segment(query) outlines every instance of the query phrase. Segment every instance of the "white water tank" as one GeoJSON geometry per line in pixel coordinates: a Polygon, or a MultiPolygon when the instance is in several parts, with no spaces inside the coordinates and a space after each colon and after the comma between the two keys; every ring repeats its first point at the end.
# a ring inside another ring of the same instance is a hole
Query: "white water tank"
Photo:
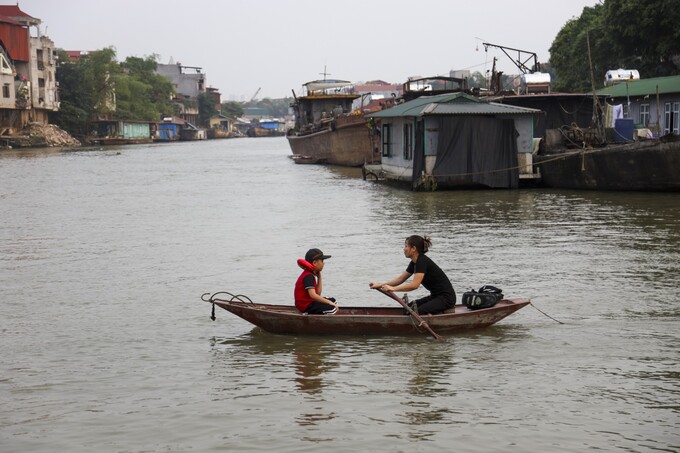
{"type": "Polygon", "coordinates": [[[546,92],[550,92],[551,82],[551,77],[549,73],[534,72],[529,74],[523,74],[521,77],[521,83],[526,93],[546,92]]]}
{"type": "Polygon", "coordinates": [[[627,69],[619,68],[619,69],[607,71],[604,82],[605,86],[610,86],[619,83],[628,81],[639,80],[640,76],[638,70],[632,69],[627,69]]]}
{"type": "Polygon", "coordinates": [[[522,83],[524,86],[529,85],[535,85],[542,84],[540,85],[550,84],[551,80],[550,74],[548,73],[535,72],[530,74],[522,74],[522,83]]]}

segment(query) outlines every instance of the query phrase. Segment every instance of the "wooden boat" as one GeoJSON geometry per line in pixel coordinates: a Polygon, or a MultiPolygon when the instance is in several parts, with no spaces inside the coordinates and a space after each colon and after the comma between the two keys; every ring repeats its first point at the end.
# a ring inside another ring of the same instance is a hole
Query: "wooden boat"
{"type": "Polygon", "coordinates": [[[351,92],[351,82],[340,80],[317,80],[304,84],[306,94],[296,97],[292,106],[295,117],[295,127],[287,131],[287,138],[293,154],[309,156],[315,158],[324,159],[324,163],[341,166],[358,167],[364,164],[380,160],[380,156],[374,154],[375,139],[372,129],[368,127],[368,120],[359,114],[352,114],[352,101],[361,96],[351,92]]]}
{"type": "MultiPolygon", "coordinates": [[[[229,293],[216,293],[208,298],[209,294],[203,294],[202,299],[213,304],[213,320],[215,304],[268,332],[280,334],[307,335],[393,335],[426,334],[425,329],[410,316],[404,314],[404,309],[398,306],[392,307],[341,307],[334,315],[309,315],[300,313],[294,305],[278,305],[255,303],[245,296],[234,296],[229,293]],[[228,296],[220,299],[220,294],[224,294],[228,296]]],[[[487,327],[501,320],[530,303],[530,299],[522,298],[500,300],[494,307],[476,310],[470,310],[461,304],[441,314],[433,315],[421,315],[422,319],[428,323],[431,329],[440,334],[446,334],[487,327]]]]}
{"type": "Polygon", "coordinates": [[[297,164],[322,164],[326,163],[326,159],[324,158],[310,156],[304,155],[294,154],[290,156],[293,161],[297,164]]]}

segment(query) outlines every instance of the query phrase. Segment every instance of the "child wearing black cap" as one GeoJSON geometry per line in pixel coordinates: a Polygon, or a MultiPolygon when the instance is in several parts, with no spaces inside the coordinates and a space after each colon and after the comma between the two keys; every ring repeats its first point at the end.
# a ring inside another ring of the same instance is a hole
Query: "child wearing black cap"
{"type": "Polygon", "coordinates": [[[322,287],[322,271],[324,267],[324,260],[332,257],[329,255],[324,255],[322,251],[317,248],[313,248],[308,250],[305,256],[305,260],[298,260],[298,264],[302,267],[303,271],[298,278],[294,289],[295,304],[300,312],[311,314],[333,314],[337,312],[338,308],[334,299],[321,297],[322,287]]]}

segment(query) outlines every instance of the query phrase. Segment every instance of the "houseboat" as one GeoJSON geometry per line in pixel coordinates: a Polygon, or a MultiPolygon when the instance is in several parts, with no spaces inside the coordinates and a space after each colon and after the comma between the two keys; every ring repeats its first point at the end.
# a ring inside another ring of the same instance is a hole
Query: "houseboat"
{"type": "Polygon", "coordinates": [[[555,188],[595,190],[638,191],[680,191],[680,86],[680,76],[640,79],[636,71],[625,70],[626,77],[615,77],[610,70],[606,77],[606,88],[597,91],[597,98],[589,95],[598,104],[596,122],[591,122],[585,128],[569,123],[558,129],[546,130],[545,141],[534,162],[540,170],[543,184],[555,188]]]}
{"type": "Polygon", "coordinates": [[[489,102],[464,92],[454,92],[416,98],[386,110],[371,114],[370,117],[381,121],[380,144],[382,162],[378,165],[364,165],[364,176],[373,175],[380,179],[402,183],[414,190],[425,190],[467,188],[518,188],[522,175],[533,175],[533,169],[519,156],[533,153],[533,117],[540,114],[540,110],[489,102]]]}
{"type": "Polygon", "coordinates": [[[353,93],[351,82],[342,80],[325,80],[310,81],[303,85],[303,96],[296,96],[292,106],[295,117],[295,126],[287,131],[287,138],[293,154],[321,160],[330,165],[357,167],[367,163],[372,163],[380,160],[379,154],[374,151],[376,144],[375,135],[366,118],[359,112],[353,113],[351,109],[353,100],[361,96],[353,93]]]}

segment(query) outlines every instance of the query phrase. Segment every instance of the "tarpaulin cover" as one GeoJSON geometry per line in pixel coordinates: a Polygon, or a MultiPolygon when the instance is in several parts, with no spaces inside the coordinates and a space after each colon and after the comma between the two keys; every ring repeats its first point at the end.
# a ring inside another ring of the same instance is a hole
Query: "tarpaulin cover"
{"type": "MultiPolygon", "coordinates": [[[[482,185],[493,188],[517,188],[519,182],[516,139],[517,133],[514,126],[514,120],[475,116],[450,116],[439,119],[437,157],[433,172],[439,185],[466,186],[482,185]]],[[[417,165],[414,161],[414,170],[423,165],[417,165]]],[[[417,159],[424,159],[421,153],[417,159]]]]}

